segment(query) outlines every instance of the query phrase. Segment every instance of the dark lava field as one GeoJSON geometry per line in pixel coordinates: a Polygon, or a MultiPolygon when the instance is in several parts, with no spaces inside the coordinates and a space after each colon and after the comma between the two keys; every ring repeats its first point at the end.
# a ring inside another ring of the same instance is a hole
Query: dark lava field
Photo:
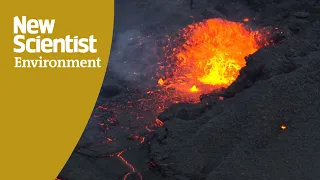
{"type": "Polygon", "coordinates": [[[97,102],[87,126],[75,149],[57,179],[62,180],[212,180],[320,180],[320,0],[162,0],[115,0],[115,14],[114,35],[108,68],[97,102]],[[218,91],[199,95],[196,102],[191,103],[174,97],[174,92],[159,87],[157,73],[159,62],[165,61],[163,47],[168,43],[167,38],[190,24],[213,18],[219,18],[242,23],[245,17],[250,19],[244,24],[254,29],[268,28],[273,30],[269,35],[273,43],[260,49],[246,57],[246,65],[241,69],[238,77],[231,85],[218,91]]]}

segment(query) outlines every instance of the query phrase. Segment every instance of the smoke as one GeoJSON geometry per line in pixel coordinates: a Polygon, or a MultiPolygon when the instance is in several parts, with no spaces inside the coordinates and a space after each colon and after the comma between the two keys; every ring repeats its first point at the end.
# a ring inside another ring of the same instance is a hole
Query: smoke
{"type": "Polygon", "coordinates": [[[116,34],[112,46],[108,68],[108,70],[122,80],[129,81],[140,81],[144,80],[146,76],[150,77],[151,73],[149,69],[151,65],[156,65],[158,60],[156,56],[157,52],[156,40],[151,36],[147,36],[142,33],[137,29],[132,30],[128,30],[122,33],[116,34]]]}
{"type": "Polygon", "coordinates": [[[143,85],[157,84],[156,71],[158,64],[156,63],[163,61],[162,49],[167,39],[165,35],[174,33],[179,29],[193,22],[189,11],[188,0],[184,0],[162,1],[156,2],[152,0],[126,1],[122,0],[115,0],[115,27],[113,41],[109,61],[107,75],[119,80],[134,82],[142,86],[143,85]],[[181,11],[181,8],[185,8],[186,11],[181,11]]]}

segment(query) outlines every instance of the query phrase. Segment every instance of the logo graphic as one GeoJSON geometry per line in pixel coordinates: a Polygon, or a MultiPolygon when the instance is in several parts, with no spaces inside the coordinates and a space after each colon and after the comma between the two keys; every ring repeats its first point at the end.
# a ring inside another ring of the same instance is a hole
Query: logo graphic
{"type": "MultiPolygon", "coordinates": [[[[20,17],[16,16],[14,19],[14,33],[15,35],[13,41],[16,47],[13,48],[14,52],[18,54],[26,52],[31,54],[44,53],[65,53],[69,54],[80,53],[97,53],[97,49],[95,47],[96,40],[93,34],[86,38],[81,38],[77,36],[66,35],[64,38],[50,38],[45,36],[53,34],[56,22],[55,19],[29,19],[25,16],[20,17]],[[26,35],[30,35],[32,37],[27,38],[26,35]]],[[[15,62],[14,67],[17,68],[101,68],[101,61],[99,57],[92,59],[51,59],[37,55],[37,59],[24,59],[20,56],[14,57],[15,62]]]]}

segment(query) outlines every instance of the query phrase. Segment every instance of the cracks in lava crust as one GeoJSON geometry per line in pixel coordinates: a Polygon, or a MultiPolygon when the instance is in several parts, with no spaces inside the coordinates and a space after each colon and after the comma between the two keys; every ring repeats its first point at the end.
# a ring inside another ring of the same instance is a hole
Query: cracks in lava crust
{"type": "MultiPolygon", "coordinates": [[[[81,151],[81,148],[75,151],[75,153],[78,153],[87,157],[94,158],[94,159],[112,157],[118,158],[122,163],[130,169],[130,171],[123,175],[123,180],[128,180],[128,179],[131,175],[135,174],[136,176],[139,180],[143,180],[143,176],[142,176],[141,172],[137,171],[137,169],[134,164],[130,163],[123,155],[125,153],[131,150],[132,148],[137,147],[142,145],[146,145],[148,150],[148,155],[150,152],[150,147],[151,143],[150,141],[154,138],[157,127],[158,128],[164,125],[164,123],[160,120],[156,118],[155,122],[152,123],[154,124],[148,124],[142,127],[147,131],[147,134],[143,135],[143,136],[136,133],[137,134],[130,134],[129,140],[133,140],[139,142],[135,145],[137,146],[130,147],[115,153],[109,154],[93,155],[87,154],[81,151]]],[[[116,119],[117,118],[113,116],[108,118],[107,119],[107,123],[102,122],[98,122],[99,125],[105,129],[101,131],[102,135],[105,140],[106,141],[101,144],[109,143],[117,140],[119,140],[115,138],[111,138],[107,136],[107,131],[109,130],[110,126],[114,126],[114,124],[118,124],[116,119]]],[[[111,110],[109,108],[102,106],[98,106],[97,108],[103,111],[111,110]]],[[[142,116],[138,115],[136,115],[136,120],[139,120],[142,116]]],[[[130,129],[130,127],[122,127],[122,126],[119,128],[124,129],[130,129]]],[[[104,115],[99,116],[95,114],[92,116],[96,117],[100,117],[104,115]]],[[[94,147],[94,144],[93,146],[90,147],[94,147]]]]}

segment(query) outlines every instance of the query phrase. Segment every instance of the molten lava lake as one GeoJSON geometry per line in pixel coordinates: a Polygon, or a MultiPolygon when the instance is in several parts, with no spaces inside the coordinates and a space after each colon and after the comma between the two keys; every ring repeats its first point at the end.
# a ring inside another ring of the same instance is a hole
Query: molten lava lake
{"type": "Polygon", "coordinates": [[[182,97],[189,97],[192,102],[194,98],[198,98],[200,94],[208,93],[215,89],[228,87],[231,83],[235,81],[239,74],[240,69],[246,65],[245,57],[256,52],[260,48],[269,44],[266,40],[266,36],[258,30],[252,30],[243,23],[230,21],[216,18],[207,20],[200,22],[194,23],[180,30],[177,35],[168,38],[168,45],[164,47],[166,63],[166,65],[160,66],[159,70],[166,74],[159,77],[158,82],[159,86],[166,88],[172,88],[182,97]]]}

